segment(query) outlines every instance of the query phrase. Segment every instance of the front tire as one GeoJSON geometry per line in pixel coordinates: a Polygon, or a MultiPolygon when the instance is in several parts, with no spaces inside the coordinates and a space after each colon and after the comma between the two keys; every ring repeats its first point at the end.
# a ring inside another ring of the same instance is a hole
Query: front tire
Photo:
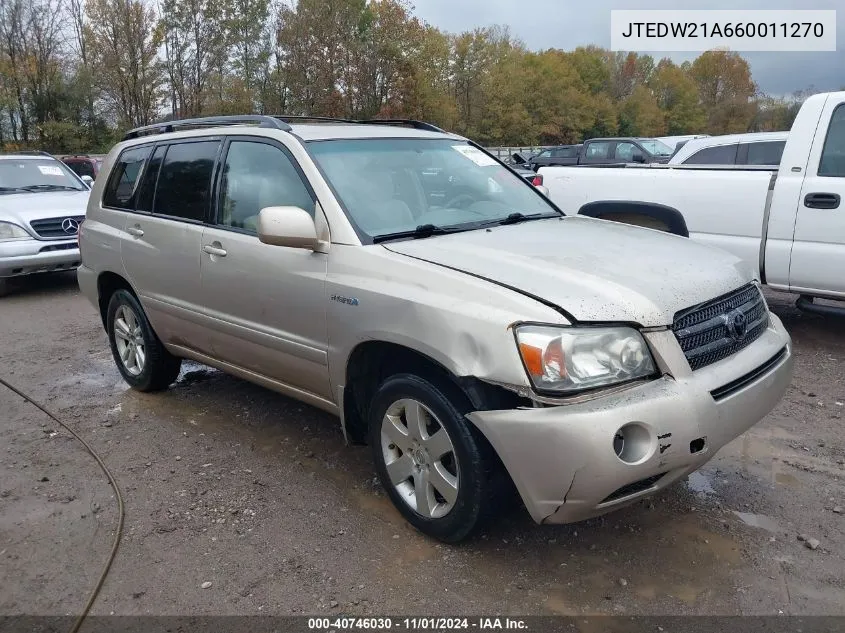
{"type": "Polygon", "coordinates": [[[370,442],[378,475],[389,497],[406,520],[423,533],[445,542],[455,543],[468,537],[489,513],[492,500],[494,463],[487,446],[464,417],[470,405],[456,391],[415,375],[401,374],[387,379],[377,391],[370,409],[370,442]]]}
{"type": "Polygon", "coordinates": [[[126,290],[120,289],[111,296],[107,310],[106,328],[114,360],[124,380],[134,389],[144,392],[163,390],[175,381],[181,368],[181,360],[168,352],[152,329],[140,304],[135,296],[126,290]]]}

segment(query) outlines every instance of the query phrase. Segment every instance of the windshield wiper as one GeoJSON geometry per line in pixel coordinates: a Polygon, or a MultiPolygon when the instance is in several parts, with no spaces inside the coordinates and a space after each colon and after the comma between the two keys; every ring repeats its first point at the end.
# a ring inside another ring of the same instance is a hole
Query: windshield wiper
{"type": "Polygon", "coordinates": [[[377,236],[373,238],[373,242],[376,243],[397,239],[420,239],[433,236],[461,232],[473,229],[477,227],[442,227],[432,224],[424,224],[418,226],[413,230],[390,233],[377,236]]]}
{"type": "Polygon", "coordinates": [[[0,192],[7,192],[20,191],[20,188],[16,187],[12,187],[0,186],[0,192]]]}
{"type": "Polygon", "coordinates": [[[523,222],[544,219],[549,219],[555,217],[559,217],[558,214],[536,214],[526,215],[520,212],[516,212],[508,215],[507,217],[485,223],[485,226],[493,225],[497,226],[501,226],[521,223],[523,222]]]}
{"type": "Polygon", "coordinates": [[[49,184],[38,184],[34,185],[31,185],[18,188],[25,191],[39,191],[62,190],[83,191],[77,188],[65,185],[49,184]]]}

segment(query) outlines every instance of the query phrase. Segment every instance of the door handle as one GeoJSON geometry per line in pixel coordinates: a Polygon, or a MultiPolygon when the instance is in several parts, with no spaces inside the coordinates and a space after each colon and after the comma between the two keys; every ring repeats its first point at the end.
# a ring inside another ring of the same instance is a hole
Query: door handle
{"type": "Polygon", "coordinates": [[[219,257],[225,257],[227,254],[227,250],[223,249],[221,244],[218,241],[210,245],[203,245],[203,251],[208,254],[219,257]]]}
{"type": "Polygon", "coordinates": [[[135,225],[135,226],[127,228],[127,233],[135,237],[141,237],[144,235],[144,231],[140,227],[140,225],[135,225]]]}
{"type": "Polygon", "coordinates": [[[805,206],[809,208],[826,209],[837,209],[840,205],[841,198],[839,194],[826,193],[811,193],[806,195],[804,202],[805,206]]]}

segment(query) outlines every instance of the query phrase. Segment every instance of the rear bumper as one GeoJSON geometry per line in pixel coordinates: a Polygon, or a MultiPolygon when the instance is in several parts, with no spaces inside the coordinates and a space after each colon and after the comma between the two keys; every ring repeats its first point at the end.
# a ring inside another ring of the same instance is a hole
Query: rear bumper
{"type": "Polygon", "coordinates": [[[0,277],[14,277],[32,274],[76,269],[81,262],[77,240],[31,240],[0,242],[0,277]]]}
{"type": "Polygon", "coordinates": [[[758,341],[728,359],[692,373],[671,333],[658,333],[646,335],[665,377],[615,394],[576,404],[543,408],[474,412],[468,416],[492,444],[508,470],[534,520],[543,523],[568,523],[595,517],[656,493],[706,463],[720,448],[750,428],[775,407],[792,381],[793,359],[790,339],[777,317],[772,317],[770,327],[758,341]],[[634,424],[639,435],[629,444],[638,448],[625,462],[617,455],[613,440],[624,426],[634,424]],[[675,365],[677,370],[669,373],[667,365],[675,365]]]}
{"type": "Polygon", "coordinates": [[[77,278],[81,293],[99,310],[99,292],[97,282],[97,276],[95,272],[82,263],[77,269],[77,278]]]}

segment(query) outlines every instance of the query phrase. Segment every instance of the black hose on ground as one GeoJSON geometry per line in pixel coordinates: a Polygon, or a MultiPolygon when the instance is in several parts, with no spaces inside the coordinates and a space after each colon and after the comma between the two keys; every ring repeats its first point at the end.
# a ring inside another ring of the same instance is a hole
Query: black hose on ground
{"type": "Polygon", "coordinates": [[[77,440],[81,443],[98,464],[107,477],[115,493],[118,506],[118,521],[113,543],[108,557],[101,574],[83,609],[69,633],[77,633],[83,623],[95,601],[103,585],[116,556],[122,536],[125,515],[123,496],[115,478],[100,456],[82,437],[39,402],[23,392],[0,377],[0,383],[8,389],[38,409],[48,417],[67,431],[77,440]]]}

